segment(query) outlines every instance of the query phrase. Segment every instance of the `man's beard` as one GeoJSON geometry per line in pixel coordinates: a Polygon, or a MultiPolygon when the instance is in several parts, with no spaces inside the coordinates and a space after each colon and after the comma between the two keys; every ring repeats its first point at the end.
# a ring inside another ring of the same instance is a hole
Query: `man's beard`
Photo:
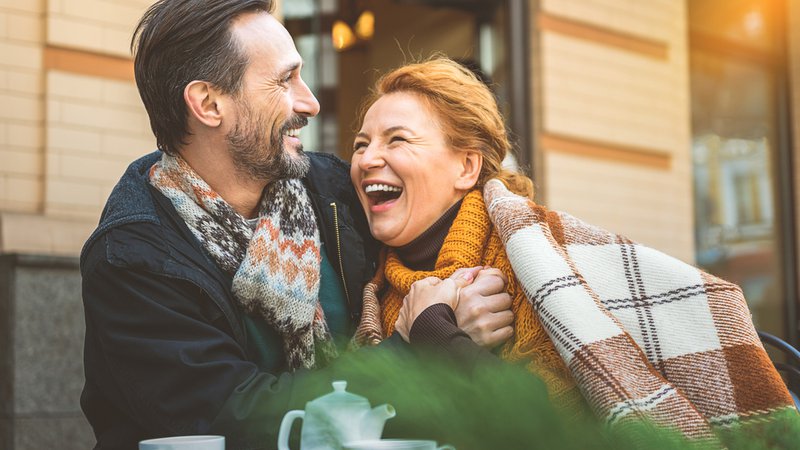
{"type": "Polygon", "coordinates": [[[307,173],[311,164],[308,157],[303,151],[301,144],[297,148],[297,155],[293,157],[284,147],[284,134],[291,129],[298,129],[306,125],[308,121],[304,116],[293,115],[281,125],[274,121],[268,140],[266,131],[269,127],[269,120],[262,114],[256,114],[246,100],[242,99],[239,109],[239,116],[236,124],[233,129],[226,137],[231,155],[235,166],[238,172],[255,180],[264,180],[271,182],[281,179],[303,178],[307,173]]]}

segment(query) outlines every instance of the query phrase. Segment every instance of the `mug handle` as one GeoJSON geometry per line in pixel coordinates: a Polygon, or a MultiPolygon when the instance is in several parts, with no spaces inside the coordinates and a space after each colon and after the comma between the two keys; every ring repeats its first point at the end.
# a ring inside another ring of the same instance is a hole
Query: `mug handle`
{"type": "Polygon", "coordinates": [[[295,419],[304,419],[305,412],[302,410],[291,410],[283,418],[280,426],[278,440],[278,450],[290,450],[288,442],[292,425],[295,419]]]}

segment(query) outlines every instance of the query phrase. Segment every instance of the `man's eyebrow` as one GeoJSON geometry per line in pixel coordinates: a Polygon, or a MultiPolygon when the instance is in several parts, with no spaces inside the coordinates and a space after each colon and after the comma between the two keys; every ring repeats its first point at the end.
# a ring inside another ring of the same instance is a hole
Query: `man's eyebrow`
{"type": "Polygon", "coordinates": [[[302,63],[302,61],[300,62],[296,62],[289,65],[285,67],[283,71],[280,73],[289,73],[293,72],[301,67],[302,63]]]}

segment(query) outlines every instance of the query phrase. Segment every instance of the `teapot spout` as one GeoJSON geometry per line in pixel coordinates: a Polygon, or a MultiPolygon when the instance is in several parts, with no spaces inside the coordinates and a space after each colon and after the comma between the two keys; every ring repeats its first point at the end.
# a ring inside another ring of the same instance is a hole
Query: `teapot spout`
{"type": "Polygon", "coordinates": [[[362,420],[361,432],[361,439],[366,440],[376,440],[381,438],[384,426],[387,419],[395,417],[396,413],[394,407],[388,404],[384,404],[376,407],[367,412],[367,413],[362,420]]]}

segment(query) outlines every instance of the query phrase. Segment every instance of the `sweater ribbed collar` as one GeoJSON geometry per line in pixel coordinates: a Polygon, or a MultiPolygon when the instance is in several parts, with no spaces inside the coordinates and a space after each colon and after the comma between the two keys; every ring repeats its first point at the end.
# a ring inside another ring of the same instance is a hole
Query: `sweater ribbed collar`
{"type": "Polygon", "coordinates": [[[462,203],[463,198],[449,208],[434,224],[411,242],[403,246],[395,248],[397,254],[404,265],[413,270],[418,271],[429,271],[434,269],[437,258],[447,235],[457,215],[462,203]]]}

